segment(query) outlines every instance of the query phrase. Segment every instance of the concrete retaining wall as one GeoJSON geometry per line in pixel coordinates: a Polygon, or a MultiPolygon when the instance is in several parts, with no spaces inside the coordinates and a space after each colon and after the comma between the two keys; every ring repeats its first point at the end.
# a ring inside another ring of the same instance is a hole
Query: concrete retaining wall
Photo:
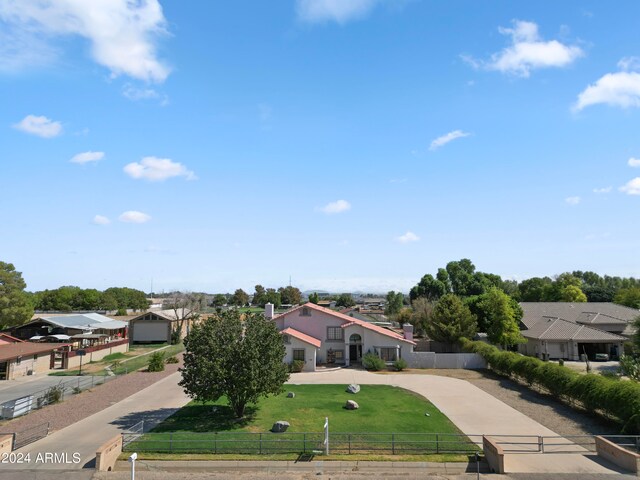
{"type": "Polygon", "coordinates": [[[112,471],[118,458],[122,451],[122,435],[117,435],[100,447],[96,452],[96,463],[95,467],[97,471],[112,471]]]}
{"type": "Polygon", "coordinates": [[[13,435],[9,434],[4,434],[6,435],[0,435],[0,454],[9,453],[12,451],[13,443],[13,435]]]}
{"type": "Polygon", "coordinates": [[[638,476],[640,476],[640,455],[632,452],[600,436],[595,436],[596,451],[598,456],[622,468],[633,472],[638,476]]]}
{"type": "Polygon", "coordinates": [[[446,353],[424,352],[409,352],[402,356],[407,361],[409,368],[426,368],[455,369],[481,369],[487,367],[486,361],[478,354],[472,353],[446,353]]]}
{"type": "Polygon", "coordinates": [[[491,471],[500,474],[505,474],[504,461],[504,450],[490,437],[483,436],[483,450],[485,458],[491,471]]]}

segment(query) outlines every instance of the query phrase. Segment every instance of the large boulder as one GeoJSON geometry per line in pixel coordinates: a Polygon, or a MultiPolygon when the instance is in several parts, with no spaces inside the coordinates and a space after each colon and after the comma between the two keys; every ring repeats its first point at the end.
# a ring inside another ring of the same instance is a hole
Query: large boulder
{"type": "Polygon", "coordinates": [[[271,430],[271,432],[276,433],[282,433],[286,431],[290,425],[287,421],[277,421],[273,426],[271,430]]]}
{"type": "Polygon", "coordinates": [[[359,407],[358,403],[352,400],[348,400],[346,403],[345,408],[348,410],[355,410],[359,408],[359,407]]]}
{"type": "Polygon", "coordinates": [[[350,384],[347,388],[346,392],[347,391],[349,393],[355,394],[359,392],[360,390],[360,386],[357,384],[350,384]]]}

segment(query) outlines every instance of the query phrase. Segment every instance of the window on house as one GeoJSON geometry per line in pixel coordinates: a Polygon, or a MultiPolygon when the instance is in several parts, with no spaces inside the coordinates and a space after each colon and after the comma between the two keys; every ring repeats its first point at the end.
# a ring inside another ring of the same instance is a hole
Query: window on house
{"type": "Polygon", "coordinates": [[[301,316],[311,316],[311,315],[310,311],[308,307],[303,307],[301,312],[301,316]]]}
{"type": "Polygon", "coordinates": [[[392,362],[396,360],[396,356],[397,350],[395,347],[386,348],[388,347],[381,347],[380,350],[380,356],[384,361],[388,362],[392,362]]]}
{"type": "Polygon", "coordinates": [[[344,340],[344,330],[340,327],[327,327],[327,340],[330,341],[339,341],[344,340]]]}
{"type": "Polygon", "coordinates": [[[289,344],[290,343],[290,339],[289,335],[285,334],[283,336],[282,334],[283,341],[285,344],[289,344]]]}
{"type": "Polygon", "coordinates": [[[297,360],[305,361],[305,350],[303,349],[293,349],[292,355],[294,361],[297,360]]]}

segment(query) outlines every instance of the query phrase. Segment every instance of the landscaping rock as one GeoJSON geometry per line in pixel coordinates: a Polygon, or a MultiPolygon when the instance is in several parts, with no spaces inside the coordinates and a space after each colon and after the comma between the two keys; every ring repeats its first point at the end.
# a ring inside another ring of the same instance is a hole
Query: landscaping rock
{"type": "Polygon", "coordinates": [[[271,430],[271,432],[276,433],[282,433],[286,431],[290,425],[287,421],[277,421],[273,426],[271,430]]]}
{"type": "Polygon", "coordinates": [[[350,384],[347,388],[346,392],[347,391],[349,393],[355,394],[359,392],[360,390],[360,386],[357,384],[350,384]]]}
{"type": "Polygon", "coordinates": [[[295,393],[293,392],[288,392],[287,397],[288,398],[295,398],[295,393]]]}
{"type": "Polygon", "coordinates": [[[355,410],[359,408],[359,407],[358,403],[352,400],[348,400],[346,403],[345,408],[348,410],[355,410]]]}

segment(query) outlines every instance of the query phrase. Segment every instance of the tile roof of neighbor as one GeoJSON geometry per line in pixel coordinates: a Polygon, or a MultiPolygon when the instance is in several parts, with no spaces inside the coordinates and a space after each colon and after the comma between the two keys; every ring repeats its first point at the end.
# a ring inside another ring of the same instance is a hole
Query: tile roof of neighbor
{"type": "Polygon", "coordinates": [[[523,319],[534,317],[539,317],[547,316],[566,319],[575,322],[580,318],[585,318],[585,313],[605,315],[602,319],[604,323],[613,323],[605,318],[608,317],[611,319],[618,319],[624,322],[630,322],[640,315],[640,311],[632,308],[608,302],[586,302],[582,303],[560,302],[520,302],[524,315],[523,319]]]}
{"type": "Polygon", "coordinates": [[[24,342],[22,343],[15,343],[3,345],[0,345],[0,361],[6,361],[22,356],[34,355],[40,353],[49,352],[59,348],[68,346],[70,344],[64,343],[38,343],[24,342]]]}
{"type": "Polygon", "coordinates": [[[521,331],[522,335],[527,338],[545,340],[565,340],[569,339],[577,341],[608,342],[614,342],[625,341],[624,337],[584,325],[582,325],[560,318],[544,317],[526,330],[521,331]]]}
{"type": "Polygon", "coordinates": [[[401,335],[395,333],[387,329],[347,315],[319,306],[309,302],[274,317],[274,319],[287,315],[304,307],[307,307],[312,309],[335,317],[347,323],[356,324],[362,327],[376,332],[383,335],[414,345],[417,343],[406,339],[401,335]]]}
{"type": "Polygon", "coordinates": [[[322,343],[319,339],[303,333],[290,327],[289,327],[279,332],[282,334],[286,334],[298,339],[304,342],[312,345],[316,347],[316,348],[320,348],[322,343]]]}

